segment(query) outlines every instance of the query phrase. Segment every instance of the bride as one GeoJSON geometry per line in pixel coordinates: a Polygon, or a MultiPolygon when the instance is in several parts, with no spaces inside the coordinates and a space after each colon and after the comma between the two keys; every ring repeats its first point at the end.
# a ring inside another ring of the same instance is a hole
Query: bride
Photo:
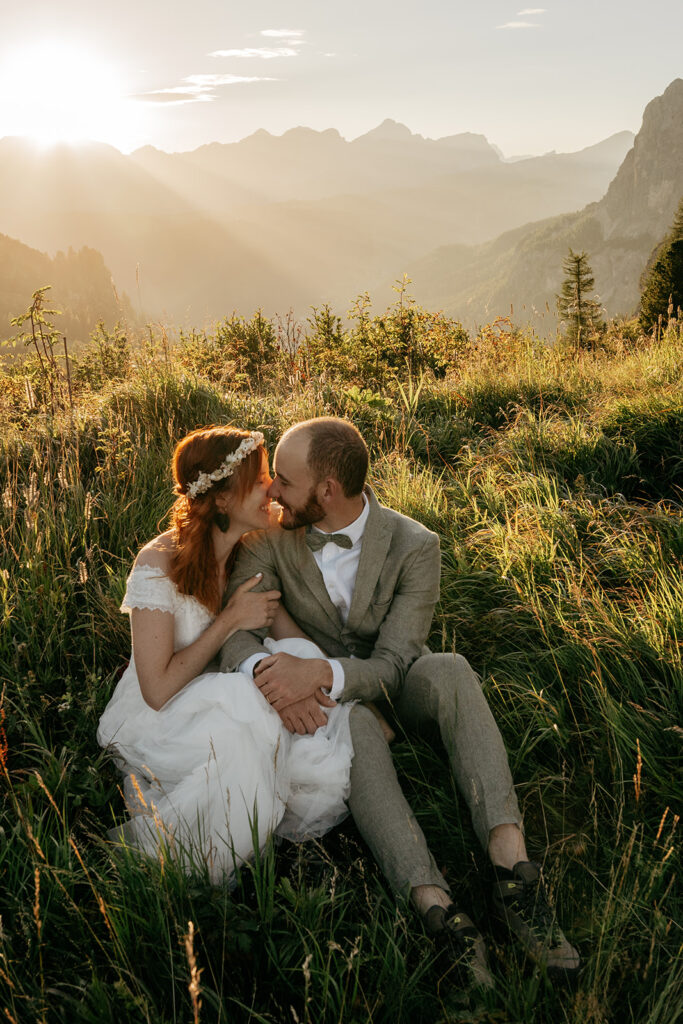
{"type": "Polygon", "coordinates": [[[271,484],[263,434],[229,427],[213,427],[192,432],[177,445],[172,459],[177,499],[171,511],[171,528],[147,544],[138,554],[129,577],[121,610],[130,614],[132,658],[101,718],[97,734],[99,744],[110,749],[124,776],[124,793],[131,818],[112,832],[120,840],[153,855],[165,850],[187,868],[205,863],[213,883],[231,879],[236,870],[272,832],[297,841],[322,834],[345,818],[352,750],[348,720],[350,705],[337,704],[318,690],[321,727],[312,735],[291,734],[247,674],[214,672],[209,664],[233,632],[269,626],[269,650],[284,650],[299,657],[322,657],[322,651],[307,640],[279,602],[280,592],[254,593],[259,575],[243,584],[223,607],[224,592],[242,534],[255,529],[268,529],[271,513],[267,492],[271,484]]]}

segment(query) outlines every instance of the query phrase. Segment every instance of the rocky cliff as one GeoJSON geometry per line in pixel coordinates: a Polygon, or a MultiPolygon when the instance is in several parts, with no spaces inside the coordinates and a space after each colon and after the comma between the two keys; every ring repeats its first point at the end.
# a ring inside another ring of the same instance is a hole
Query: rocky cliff
{"type": "Polygon", "coordinates": [[[511,306],[517,322],[531,321],[548,333],[554,326],[555,297],[562,281],[562,260],[569,248],[588,251],[599,295],[608,315],[629,315],[638,308],[640,278],[652,250],[668,230],[683,192],[683,80],[677,79],[644,110],[642,126],[604,197],[575,213],[527,225],[484,245],[444,247],[406,268],[413,280],[418,300],[430,307],[442,307],[469,325],[510,313],[511,306]]]}

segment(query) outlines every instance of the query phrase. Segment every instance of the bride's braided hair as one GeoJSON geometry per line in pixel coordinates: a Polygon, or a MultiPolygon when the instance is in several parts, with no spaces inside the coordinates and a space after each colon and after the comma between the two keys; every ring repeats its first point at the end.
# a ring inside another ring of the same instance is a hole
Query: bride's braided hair
{"type": "MultiPolygon", "coordinates": [[[[177,498],[171,510],[171,524],[174,546],[169,575],[181,593],[194,596],[214,614],[220,612],[222,596],[219,592],[217,567],[211,533],[217,515],[215,500],[217,494],[229,490],[234,491],[240,499],[255,485],[261,467],[263,447],[259,446],[244,457],[227,478],[216,482],[206,491],[192,498],[188,494],[188,489],[201,473],[212,473],[222,464],[228,455],[234,452],[245,439],[251,437],[250,432],[238,428],[213,426],[193,431],[179,442],[174,451],[172,465],[177,498]]],[[[237,550],[237,545],[228,557],[226,564],[226,576],[230,572],[237,550]]]]}

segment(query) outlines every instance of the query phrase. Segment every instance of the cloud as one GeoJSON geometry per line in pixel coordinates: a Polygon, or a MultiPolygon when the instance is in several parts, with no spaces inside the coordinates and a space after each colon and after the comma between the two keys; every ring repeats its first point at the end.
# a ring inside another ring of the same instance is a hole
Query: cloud
{"type": "Polygon", "coordinates": [[[506,23],[496,26],[497,29],[523,29],[541,27],[536,23],[517,21],[511,21],[506,23]]]}
{"type": "Polygon", "coordinates": [[[217,57],[252,58],[269,59],[284,57],[294,57],[298,56],[298,51],[289,47],[279,47],[277,48],[249,48],[220,50],[212,51],[208,56],[217,57]]]}
{"type": "Polygon", "coordinates": [[[133,95],[131,98],[136,101],[154,105],[167,104],[180,104],[196,102],[211,102],[216,96],[205,94],[198,94],[194,91],[185,89],[182,87],[174,87],[165,89],[150,91],[152,92],[133,95]]]}
{"type": "Polygon", "coordinates": [[[546,13],[546,9],[536,8],[528,8],[517,12],[517,16],[524,16],[541,14],[546,13]]]}
{"type": "Polygon", "coordinates": [[[203,91],[212,90],[220,86],[271,80],[267,78],[250,76],[248,77],[225,73],[227,74],[196,74],[188,76],[182,80],[198,90],[203,91]]]}
{"type": "Polygon", "coordinates": [[[261,35],[271,38],[284,38],[293,40],[300,39],[305,35],[304,30],[296,29],[267,29],[261,31],[261,35]]]}
{"type": "Polygon", "coordinates": [[[229,74],[193,74],[182,79],[182,84],[178,86],[155,90],[131,97],[138,101],[157,104],[182,104],[196,102],[210,102],[217,98],[217,89],[224,86],[265,81],[276,81],[274,78],[251,76],[241,76],[229,74]]]}

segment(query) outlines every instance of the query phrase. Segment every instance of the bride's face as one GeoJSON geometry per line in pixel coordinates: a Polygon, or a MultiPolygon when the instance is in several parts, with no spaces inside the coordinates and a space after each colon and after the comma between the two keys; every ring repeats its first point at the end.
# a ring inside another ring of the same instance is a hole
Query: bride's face
{"type": "Polygon", "coordinates": [[[276,521],[278,517],[272,518],[271,503],[267,493],[272,483],[266,452],[262,452],[261,465],[257,479],[251,490],[247,492],[241,500],[237,499],[230,503],[229,510],[231,525],[239,526],[244,533],[256,529],[266,529],[276,521]]]}

